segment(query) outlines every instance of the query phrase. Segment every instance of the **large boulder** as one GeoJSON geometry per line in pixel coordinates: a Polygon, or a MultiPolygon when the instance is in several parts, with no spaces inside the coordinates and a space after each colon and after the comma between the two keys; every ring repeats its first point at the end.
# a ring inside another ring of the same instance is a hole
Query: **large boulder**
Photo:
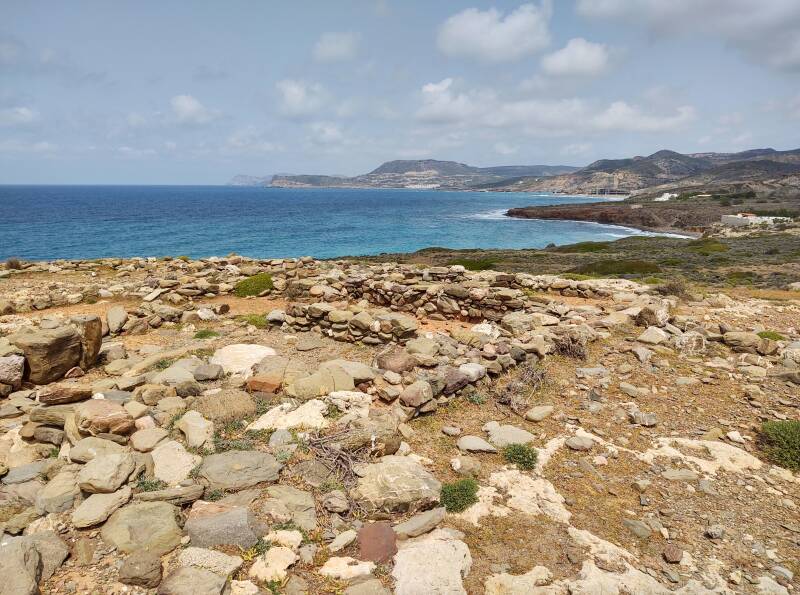
{"type": "Polygon", "coordinates": [[[399,513],[423,510],[438,504],[440,495],[441,483],[414,459],[391,455],[382,458],[379,462],[367,465],[363,468],[361,476],[351,495],[358,502],[369,512],[399,513]]]}
{"type": "Polygon", "coordinates": [[[211,490],[240,490],[264,482],[273,482],[277,480],[282,466],[272,455],[257,451],[230,451],[218,454],[212,455],[205,458],[199,470],[199,477],[205,480],[211,490]]]}
{"type": "Polygon", "coordinates": [[[266,530],[248,507],[231,505],[218,502],[197,501],[193,505],[186,521],[185,527],[194,546],[203,547],[210,547],[220,545],[234,545],[246,550],[254,545],[266,530]]]}
{"type": "Polygon", "coordinates": [[[48,384],[61,378],[72,368],[80,364],[82,348],[81,337],[75,328],[70,326],[65,326],[52,329],[24,330],[17,333],[9,338],[9,342],[23,351],[27,364],[27,376],[29,381],[35,384],[48,384]]]}
{"type": "Polygon", "coordinates": [[[102,539],[107,543],[114,546],[123,553],[130,553],[140,549],[146,548],[160,556],[173,550],[180,544],[181,530],[176,521],[177,508],[165,502],[141,502],[127,505],[113,513],[108,521],[103,527],[101,533],[102,539]]]}
{"type": "Polygon", "coordinates": [[[236,344],[226,346],[216,351],[210,359],[210,364],[217,364],[221,366],[226,374],[236,374],[248,377],[252,374],[254,366],[266,357],[276,355],[275,350],[266,346],[254,344],[236,344]]]}
{"type": "Polygon", "coordinates": [[[0,593],[11,595],[36,595],[40,593],[38,583],[42,575],[43,564],[40,553],[30,540],[16,539],[0,547],[0,573],[3,577],[2,587],[0,587],[0,593]]]}
{"type": "Polygon", "coordinates": [[[0,357],[0,384],[5,384],[10,386],[14,389],[18,389],[23,380],[25,368],[25,360],[24,356],[12,354],[4,357],[0,357]]]}
{"type": "Polygon", "coordinates": [[[122,330],[128,320],[128,314],[123,306],[117,305],[110,308],[106,314],[106,316],[109,332],[112,334],[117,334],[122,330]]]}
{"type": "Polygon", "coordinates": [[[70,322],[77,330],[80,337],[82,349],[80,359],[78,364],[83,370],[87,370],[96,362],[101,347],[103,334],[102,323],[99,317],[95,315],[80,315],[71,317],[70,322]]]}
{"type": "Polygon", "coordinates": [[[451,529],[438,529],[426,535],[401,542],[394,560],[392,576],[395,580],[395,595],[417,595],[422,593],[455,595],[466,594],[462,581],[470,572],[472,561],[468,546],[461,539],[464,535],[451,529]]]}
{"type": "Polygon", "coordinates": [[[78,485],[83,492],[94,493],[112,493],[119,489],[135,469],[136,464],[133,454],[129,452],[110,454],[97,456],[83,466],[77,477],[78,485]]]}

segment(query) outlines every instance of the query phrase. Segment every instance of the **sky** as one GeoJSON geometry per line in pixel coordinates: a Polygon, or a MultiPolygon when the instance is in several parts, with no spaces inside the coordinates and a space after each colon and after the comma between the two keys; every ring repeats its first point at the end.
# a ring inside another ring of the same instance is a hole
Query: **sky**
{"type": "Polygon", "coordinates": [[[352,175],[368,172],[387,160],[429,158],[460,161],[474,165],[547,164],[585,165],[597,159],[646,155],[665,148],[682,152],[733,151],[763,147],[800,148],[800,0],[550,0],[520,1],[380,0],[310,0],[287,2],[260,0],[140,0],[136,2],[0,0],[0,183],[95,184],[223,184],[236,174],[310,173],[352,175]]]}

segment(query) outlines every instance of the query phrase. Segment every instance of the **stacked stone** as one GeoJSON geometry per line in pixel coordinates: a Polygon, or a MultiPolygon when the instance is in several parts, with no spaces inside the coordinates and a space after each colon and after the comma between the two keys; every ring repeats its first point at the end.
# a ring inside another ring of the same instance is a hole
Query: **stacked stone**
{"type": "Polygon", "coordinates": [[[289,305],[284,316],[270,316],[270,320],[283,324],[285,329],[297,332],[305,332],[315,329],[337,341],[348,342],[360,342],[373,345],[396,342],[403,344],[417,336],[418,323],[414,318],[394,312],[376,311],[370,312],[363,309],[348,310],[338,309],[329,304],[320,302],[311,304],[294,303],[289,305]]]}

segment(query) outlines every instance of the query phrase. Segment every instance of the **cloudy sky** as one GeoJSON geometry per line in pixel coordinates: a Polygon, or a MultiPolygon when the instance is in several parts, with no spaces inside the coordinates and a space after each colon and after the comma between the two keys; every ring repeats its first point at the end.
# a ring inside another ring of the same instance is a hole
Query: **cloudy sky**
{"type": "Polygon", "coordinates": [[[0,183],[126,183],[219,184],[238,173],[363,173],[390,159],[437,158],[477,164],[585,164],[595,159],[647,154],[666,147],[683,152],[732,151],[755,147],[796,148],[800,145],[800,0],[539,0],[530,3],[438,0],[170,1],[141,0],[136,2],[2,0],[0,24],[0,183]]]}

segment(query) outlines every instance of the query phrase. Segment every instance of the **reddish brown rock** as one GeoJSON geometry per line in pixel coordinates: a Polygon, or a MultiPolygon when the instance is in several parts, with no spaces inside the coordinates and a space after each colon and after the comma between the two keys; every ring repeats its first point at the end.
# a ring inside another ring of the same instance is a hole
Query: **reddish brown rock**
{"type": "Polygon", "coordinates": [[[278,391],[282,383],[283,377],[275,374],[259,374],[250,378],[247,383],[247,387],[250,392],[261,392],[274,393],[278,391]]]}
{"type": "Polygon", "coordinates": [[[372,561],[378,563],[388,562],[398,551],[396,543],[396,534],[388,522],[383,521],[364,525],[358,532],[359,554],[359,559],[365,561],[372,561]]]}
{"type": "Polygon", "coordinates": [[[38,398],[40,403],[47,405],[64,404],[82,401],[91,398],[93,392],[90,386],[84,385],[57,384],[50,385],[38,391],[38,398]]]}
{"type": "Polygon", "coordinates": [[[662,554],[665,560],[669,563],[676,564],[680,562],[683,556],[683,550],[675,544],[668,544],[664,549],[662,554]]]}

